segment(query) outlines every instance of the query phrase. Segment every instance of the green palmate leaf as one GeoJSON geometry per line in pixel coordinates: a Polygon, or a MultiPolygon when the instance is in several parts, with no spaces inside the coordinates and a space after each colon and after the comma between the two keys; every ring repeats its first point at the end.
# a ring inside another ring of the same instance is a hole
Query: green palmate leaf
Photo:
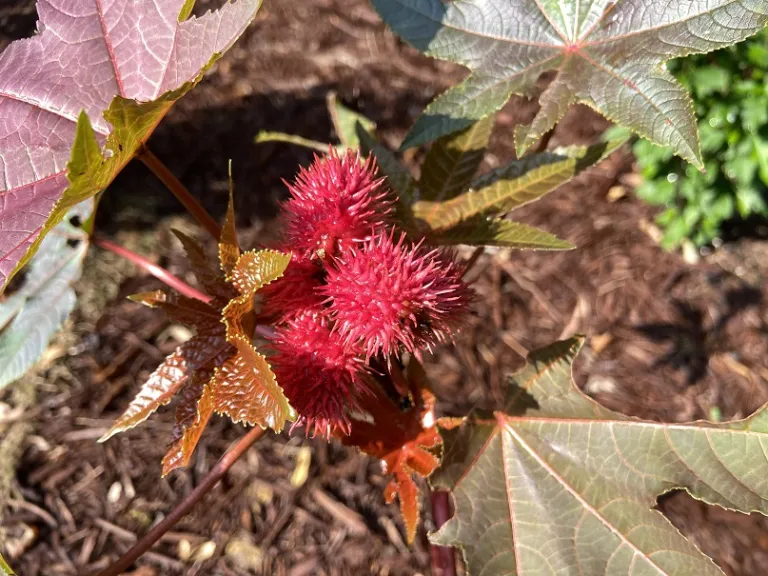
{"type": "Polygon", "coordinates": [[[430,537],[434,543],[463,547],[469,574],[498,575],[528,574],[713,576],[723,573],[654,508],[658,496],[675,489],[684,489],[696,498],[731,509],[768,513],[768,411],[766,407],[745,420],[721,424],[702,422],[670,424],[633,419],[604,408],[581,393],[571,380],[571,366],[582,340],[572,339],[531,354],[528,367],[510,380],[505,408],[488,416],[472,416],[459,425],[443,430],[444,454],[442,465],[432,476],[433,485],[452,490],[456,506],[455,517],[430,537]]]}
{"type": "Polygon", "coordinates": [[[439,138],[432,146],[426,156],[421,171],[421,177],[419,182],[420,200],[439,201],[447,200],[467,190],[485,154],[493,127],[493,115],[480,120],[459,133],[439,138]]]}
{"type": "Polygon", "coordinates": [[[400,206],[397,213],[409,211],[409,207],[413,199],[413,193],[415,185],[413,177],[408,168],[403,165],[393,152],[376,139],[364,126],[358,123],[356,129],[360,143],[361,150],[365,155],[372,154],[376,157],[377,163],[382,174],[387,177],[387,184],[398,194],[400,206]]]}
{"type": "MultiPolygon", "coordinates": [[[[334,92],[329,92],[327,98],[328,111],[336,133],[341,143],[334,147],[342,153],[348,149],[356,149],[360,147],[360,142],[357,132],[358,123],[366,133],[372,133],[375,129],[375,123],[361,114],[352,110],[341,104],[334,92]]],[[[282,142],[296,145],[323,153],[327,153],[332,145],[296,135],[272,131],[261,131],[256,136],[254,140],[256,144],[270,142],[282,142]]]]}
{"type": "Polygon", "coordinates": [[[618,148],[625,141],[619,140],[586,147],[574,146],[525,157],[494,170],[472,182],[470,190],[446,202],[419,201],[413,204],[413,216],[435,230],[445,230],[474,217],[504,214],[540,198],[568,181],[585,169],[593,165],[618,148]]]}
{"type": "Polygon", "coordinates": [[[415,146],[462,129],[502,107],[512,94],[533,95],[538,77],[545,71],[555,71],[557,75],[540,98],[541,107],[532,124],[516,133],[519,150],[524,150],[555,125],[571,105],[582,102],[655,143],[672,146],[677,154],[701,167],[701,163],[694,114],[687,93],[662,65],[668,59],[693,53],[703,53],[735,43],[759,31],[768,21],[768,0],[528,0],[372,0],[376,9],[397,34],[430,56],[463,64],[473,71],[463,83],[445,92],[428,106],[404,143],[405,147],[415,146]]]}
{"type": "Polygon", "coordinates": [[[61,221],[69,208],[91,197],[108,186],[116,176],[136,154],[174,103],[195,85],[196,81],[185,83],[176,90],[166,93],[155,100],[142,103],[116,96],[104,114],[104,118],[113,128],[107,139],[103,154],[88,115],[84,111],[79,114],[70,159],[67,168],[67,176],[69,184],[44,227],[40,239],[57,223],[61,221]]]}
{"type": "Polygon", "coordinates": [[[72,285],[81,276],[82,264],[89,245],[88,235],[82,228],[90,219],[93,208],[93,200],[89,200],[72,208],[67,214],[67,218],[55,228],[42,242],[37,254],[32,258],[22,285],[0,305],[0,389],[17,379],[41,358],[50,340],[59,329],[75,306],[76,298],[72,285]]]}
{"type": "Polygon", "coordinates": [[[329,149],[329,145],[325,143],[309,139],[299,136],[280,132],[268,131],[261,131],[255,136],[254,140],[255,144],[271,142],[282,142],[296,145],[323,153],[327,153],[329,149]]]}
{"type": "Polygon", "coordinates": [[[477,217],[446,230],[428,234],[427,238],[430,244],[441,245],[453,245],[462,244],[480,246],[494,246],[518,249],[541,250],[569,250],[575,248],[573,245],[537,228],[502,218],[488,219],[481,217],[477,217]]]}
{"type": "Polygon", "coordinates": [[[0,554],[0,576],[15,576],[15,572],[12,569],[6,562],[0,554]]]}
{"type": "Polygon", "coordinates": [[[340,148],[356,149],[360,147],[360,141],[358,136],[357,125],[359,124],[365,132],[372,134],[376,128],[376,124],[371,120],[359,113],[352,110],[341,103],[334,92],[329,92],[327,99],[327,105],[330,117],[337,135],[341,143],[340,148]]]}

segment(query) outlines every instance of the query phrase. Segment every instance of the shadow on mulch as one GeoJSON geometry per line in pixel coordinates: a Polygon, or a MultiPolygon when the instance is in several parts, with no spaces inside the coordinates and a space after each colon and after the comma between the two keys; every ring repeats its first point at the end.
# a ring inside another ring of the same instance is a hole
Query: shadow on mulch
{"type": "MultiPolygon", "coordinates": [[[[326,105],[327,93],[344,88],[335,84],[315,87],[300,97],[282,93],[250,95],[216,107],[193,110],[179,118],[180,114],[173,115],[155,131],[148,144],[210,213],[219,220],[223,219],[228,197],[228,162],[232,162],[236,212],[239,224],[245,226],[257,221],[270,220],[277,215],[279,202],[287,196],[284,180],[293,180],[300,166],[312,162],[314,151],[281,143],[253,143],[258,131],[274,131],[297,134],[310,139],[336,143],[326,105]]],[[[115,180],[99,205],[96,226],[101,233],[112,234],[120,230],[151,230],[164,218],[185,213],[183,208],[173,196],[139,160],[134,160],[115,180]]],[[[356,98],[344,102],[384,126],[396,124],[405,127],[408,123],[408,115],[402,104],[412,102],[418,96],[410,92],[399,93],[397,102],[373,92],[358,92],[356,98]]]]}

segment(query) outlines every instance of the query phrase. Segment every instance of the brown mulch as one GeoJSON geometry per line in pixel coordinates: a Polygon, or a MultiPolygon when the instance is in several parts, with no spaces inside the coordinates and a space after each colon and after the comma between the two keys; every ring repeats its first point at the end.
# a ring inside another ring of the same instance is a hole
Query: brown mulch
{"type": "MultiPolygon", "coordinates": [[[[525,352],[578,332],[589,337],[576,366],[576,381],[607,406],[631,415],[665,421],[743,417],[768,400],[768,345],[764,282],[768,274],[765,243],[745,239],[693,264],[660,250],[653,238],[653,212],[631,194],[631,158],[622,151],[560,191],[516,213],[516,219],[544,228],[579,246],[574,252],[491,254],[481,257],[474,271],[483,303],[453,349],[441,350],[429,364],[443,414],[460,414],[498,398],[505,375],[521,366],[525,352]]],[[[99,250],[92,250],[80,285],[81,306],[58,347],[60,358],[46,369],[38,387],[39,403],[25,416],[31,425],[13,486],[13,502],[2,515],[6,549],[20,576],[84,574],[105,566],[188,493],[243,430],[220,419],[209,426],[191,468],[159,478],[160,464],[172,423],[169,410],[104,445],[95,442],[125,406],[143,380],[184,333],[152,311],[126,301],[125,296],[157,285],[99,250]]],[[[265,3],[257,22],[196,90],[178,104],[149,144],[216,216],[224,213],[227,159],[233,158],[239,222],[246,245],[264,242],[275,232],[270,223],[285,189],[279,179],[290,177],[311,154],[285,145],[254,145],[252,136],[260,130],[279,130],[321,140],[331,139],[324,98],[329,90],[376,120],[390,143],[396,143],[431,96],[463,76],[462,70],[421,57],[387,32],[365,0],[307,0],[265,3]]],[[[429,572],[429,552],[422,533],[412,551],[406,547],[396,507],[385,505],[381,491],[385,482],[377,463],[335,444],[283,435],[264,438],[213,492],[139,563],[143,574],[345,574],[413,574],[429,572]],[[310,454],[306,478],[300,472],[310,454]]],[[[168,193],[139,164],[126,169],[101,203],[97,228],[185,276],[188,270],[168,231],[171,226],[195,230],[168,193]]],[[[768,573],[768,522],[762,516],[738,514],[698,503],[681,493],[664,496],[660,508],[731,576],[768,573]]],[[[513,123],[531,118],[534,104],[516,99],[502,111],[485,170],[509,158],[513,123]]],[[[573,110],[556,130],[551,145],[591,141],[607,124],[588,110],[573,110]]],[[[0,22],[6,37],[30,34],[30,13],[17,9],[0,22]]],[[[198,12],[214,3],[198,0],[198,12]]]]}

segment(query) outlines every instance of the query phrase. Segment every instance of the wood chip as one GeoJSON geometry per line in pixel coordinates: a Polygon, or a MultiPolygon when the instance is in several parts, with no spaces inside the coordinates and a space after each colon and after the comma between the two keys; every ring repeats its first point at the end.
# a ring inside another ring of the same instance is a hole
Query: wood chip
{"type": "Polygon", "coordinates": [[[310,492],[315,503],[324,509],[330,515],[347,527],[352,534],[357,535],[366,535],[369,531],[362,516],[352,510],[342,503],[333,498],[326,492],[316,487],[310,492]]]}

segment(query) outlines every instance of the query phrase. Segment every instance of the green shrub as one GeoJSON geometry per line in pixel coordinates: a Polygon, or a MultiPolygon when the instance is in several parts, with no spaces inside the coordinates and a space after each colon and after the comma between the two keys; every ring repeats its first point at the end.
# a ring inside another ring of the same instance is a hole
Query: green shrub
{"type": "Polygon", "coordinates": [[[667,67],[685,86],[692,96],[699,123],[700,140],[706,172],[702,172],[674,155],[672,149],[658,147],[645,140],[638,140],[634,147],[644,181],[637,191],[638,196],[650,204],[667,207],[656,220],[664,230],[663,246],[672,249],[688,238],[697,245],[708,244],[720,236],[723,223],[729,219],[768,214],[766,195],[768,183],[768,44],[768,35],[763,32],[740,44],[720,51],[670,62],[667,67]]]}

